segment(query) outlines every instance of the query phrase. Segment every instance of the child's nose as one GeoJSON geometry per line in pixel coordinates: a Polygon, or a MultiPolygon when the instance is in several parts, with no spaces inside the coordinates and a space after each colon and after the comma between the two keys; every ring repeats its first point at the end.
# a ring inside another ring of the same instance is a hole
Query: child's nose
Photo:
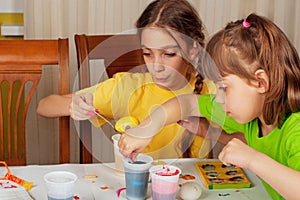
{"type": "Polygon", "coordinates": [[[215,100],[217,103],[224,104],[225,102],[225,92],[221,90],[217,90],[217,92],[215,100]]]}
{"type": "Polygon", "coordinates": [[[154,70],[158,72],[161,71],[165,70],[164,69],[164,66],[163,65],[159,63],[155,63],[154,66],[154,70]]]}
{"type": "Polygon", "coordinates": [[[161,58],[157,57],[155,57],[154,62],[154,70],[156,71],[160,71],[164,70],[164,66],[162,62],[161,58]]]}
{"type": "Polygon", "coordinates": [[[153,60],[155,64],[162,64],[162,60],[161,56],[157,55],[154,55],[154,59],[153,60]]]}

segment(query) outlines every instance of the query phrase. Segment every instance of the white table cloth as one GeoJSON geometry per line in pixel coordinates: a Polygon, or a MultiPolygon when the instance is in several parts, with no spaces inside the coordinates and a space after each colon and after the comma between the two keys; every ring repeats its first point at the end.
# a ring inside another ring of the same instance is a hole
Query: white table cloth
{"type": "MultiPolygon", "coordinates": [[[[82,200],[121,200],[126,199],[124,190],[118,199],[116,192],[119,188],[125,187],[125,179],[124,174],[121,174],[115,171],[114,167],[114,163],[103,163],[101,164],[72,164],[50,165],[32,165],[26,166],[10,167],[11,173],[27,181],[34,182],[34,185],[29,192],[32,197],[37,200],[47,200],[47,192],[43,177],[46,173],[54,171],[68,171],[74,173],[78,176],[75,186],[75,194],[82,200]],[[86,175],[96,175],[98,178],[85,178],[86,175]]],[[[195,166],[195,163],[201,161],[210,161],[212,160],[194,159],[168,159],[162,160],[168,164],[176,165],[181,169],[183,175],[191,175],[195,177],[194,181],[201,185],[203,190],[200,199],[211,200],[224,199],[229,200],[253,200],[262,199],[266,200],[271,199],[258,177],[249,170],[245,170],[246,173],[252,184],[252,188],[234,189],[229,189],[209,190],[205,188],[201,178],[195,166]]],[[[0,176],[2,177],[5,175],[6,171],[5,167],[0,167],[0,176]]],[[[180,184],[190,180],[186,180],[180,179],[180,184]]],[[[148,199],[151,199],[151,192],[149,191],[148,199]]]]}

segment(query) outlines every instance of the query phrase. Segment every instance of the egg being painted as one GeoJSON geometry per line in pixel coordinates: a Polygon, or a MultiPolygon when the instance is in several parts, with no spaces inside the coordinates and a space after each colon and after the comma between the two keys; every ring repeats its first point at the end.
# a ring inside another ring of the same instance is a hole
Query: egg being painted
{"type": "Polygon", "coordinates": [[[199,199],[202,193],[202,191],[201,187],[198,183],[194,182],[187,182],[183,184],[180,189],[180,197],[184,200],[195,200],[199,199]]]}
{"type": "Polygon", "coordinates": [[[136,118],[131,116],[127,116],[127,117],[120,118],[116,123],[115,125],[115,129],[120,133],[122,133],[126,131],[127,129],[132,128],[138,125],[139,123],[139,122],[136,118]]]}

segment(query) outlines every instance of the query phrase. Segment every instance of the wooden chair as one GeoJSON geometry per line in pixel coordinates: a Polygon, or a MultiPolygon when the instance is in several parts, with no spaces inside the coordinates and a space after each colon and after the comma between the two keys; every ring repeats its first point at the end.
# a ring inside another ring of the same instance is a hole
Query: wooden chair
{"type": "MultiPolygon", "coordinates": [[[[42,72],[42,65],[59,65],[59,94],[65,94],[69,93],[69,52],[68,39],[59,39],[57,40],[1,40],[0,43],[0,115],[0,160],[5,160],[10,165],[26,165],[25,138],[25,124],[28,107],[32,97],[37,88],[42,72]],[[30,87],[28,86],[30,81],[32,83],[30,87]],[[29,94],[25,94],[25,84],[27,93],[29,94]]],[[[60,163],[66,163],[70,162],[70,144],[69,117],[60,117],[59,122],[59,129],[60,133],[59,138],[59,147],[60,163]]]]}
{"type": "MultiPolygon", "coordinates": [[[[93,60],[104,59],[104,63],[108,77],[111,78],[117,72],[125,72],[131,70],[136,67],[144,64],[143,56],[140,47],[140,43],[139,39],[137,35],[81,35],[75,35],[75,42],[76,46],[77,56],[79,75],[79,89],[85,88],[91,86],[90,81],[90,61],[93,60]]],[[[80,136],[81,134],[80,151],[81,152],[80,161],[82,163],[92,163],[92,155],[90,151],[88,151],[92,149],[92,142],[91,125],[89,121],[81,121],[80,124],[80,136]]]]}

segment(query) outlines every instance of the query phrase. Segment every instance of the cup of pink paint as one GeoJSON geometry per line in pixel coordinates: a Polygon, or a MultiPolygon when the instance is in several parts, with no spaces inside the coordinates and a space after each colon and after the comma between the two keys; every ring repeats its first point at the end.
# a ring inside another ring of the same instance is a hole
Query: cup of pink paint
{"type": "Polygon", "coordinates": [[[150,168],[150,173],[151,181],[152,187],[151,185],[152,191],[152,199],[155,200],[175,200],[176,198],[176,194],[178,186],[179,176],[181,174],[181,170],[178,167],[170,165],[158,165],[150,168]]]}

